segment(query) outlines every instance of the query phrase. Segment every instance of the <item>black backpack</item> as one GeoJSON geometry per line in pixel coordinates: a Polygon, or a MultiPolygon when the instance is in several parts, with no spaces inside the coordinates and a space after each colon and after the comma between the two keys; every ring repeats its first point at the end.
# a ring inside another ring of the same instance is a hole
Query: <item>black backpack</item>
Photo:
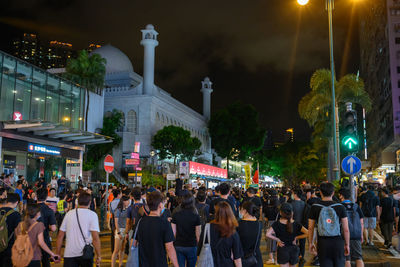
{"type": "Polygon", "coordinates": [[[207,206],[207,204],[199,204],[197,208],[198,209],[198,213],[200,217],[201,226],[204,226],[208,221],[207,215],[205,211],[205,210],[207,206]]]}
{"type": "Polygon", "coordinates": [[[348,219],[348,223],[350,235],[350,239],[353,240],[359,240],[361,239],[362,231],[359,212],[358,214],[357,210],[358,206],[355,202],[352,207],[351,209],[347,204],[342,204],[346,207],[346,211],[348,219]]]}

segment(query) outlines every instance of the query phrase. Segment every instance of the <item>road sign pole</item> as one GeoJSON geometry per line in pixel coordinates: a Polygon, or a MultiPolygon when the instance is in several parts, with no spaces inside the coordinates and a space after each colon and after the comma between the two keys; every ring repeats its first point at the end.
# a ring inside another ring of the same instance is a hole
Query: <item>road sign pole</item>
{"type": "Polygon", "coordinates": [[[108,186],[109,182],[109,174],[110,173],[106,172],[106,197],[105,201],[106,209],[106,215],[108,211],[108,204],[109,190],[108,191],[109,184],[108,186]]]}
{"type": "Polygon", "coordinates": [[[354,179],[354,175],[350,175],[350,189],[351,195],[350,199],[352,203],[355,203],[355,194],[354,179]]]}

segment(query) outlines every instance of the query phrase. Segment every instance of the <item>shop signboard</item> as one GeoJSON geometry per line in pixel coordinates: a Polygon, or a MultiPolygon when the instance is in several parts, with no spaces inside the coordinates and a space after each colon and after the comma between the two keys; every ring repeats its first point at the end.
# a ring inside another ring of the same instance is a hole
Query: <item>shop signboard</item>
{"type": "Polygon", "coordinates": [[[134,176],[141,177],[142,175],[142,173],[140,172],[136,173],[128,173],[128,177],[136,177],[134,176]]]}
{"type": "Polygon", "coordinates": [[[135,142],[134,151],[136,153],[140,153],[140,142],[135,142]]]}
{"type": "Polygon", "coordinates": [[[140,159],[132,158],[130,159],[125,159],[125,165],[129,166],[134,165],[139,165],[140,163],[140,159]]]}
{"type": "Polygon", "coordinates": [[[16,156],[10,155],[4,155],[3,160],[3,162],[4,168],[11,169],[15,169],[16,167],[16,156]]]}
{"type": "Polygon", "coordinates": [[[132,158],[130,159],[139,159],[139,153],[131,153],[130,157],[132,158]]]}
{"type": "Polygon", "coordinates": [[[42,154],[51,155],[59,155],[61,154],[61,150],[60,148],[48,146],[36,144],[30,143],[28,145],[28,151],[31,152],[42,154]]]}
{"type": "Polygon", "coordinates": [[[203,175],[205,176],[221,178],[227,178],[227,170],[225,169],[220,168],[208,165],[190,161],[189,164],[189,174],[203,175]]]}

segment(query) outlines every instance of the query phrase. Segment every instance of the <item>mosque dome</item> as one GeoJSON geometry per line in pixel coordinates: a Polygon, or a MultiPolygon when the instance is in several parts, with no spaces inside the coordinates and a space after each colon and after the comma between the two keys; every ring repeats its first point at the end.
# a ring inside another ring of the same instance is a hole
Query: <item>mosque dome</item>
{"type": "Polygon", "coordinates": [[[96,49],[91,53],[95,53],[98,54],[107,60],[106,67],[106,73],[127,72],[133,72],[133,67],[131,62],[129,59],[122,51],[115,47],[109,44],[108,44],[96,49]]]}

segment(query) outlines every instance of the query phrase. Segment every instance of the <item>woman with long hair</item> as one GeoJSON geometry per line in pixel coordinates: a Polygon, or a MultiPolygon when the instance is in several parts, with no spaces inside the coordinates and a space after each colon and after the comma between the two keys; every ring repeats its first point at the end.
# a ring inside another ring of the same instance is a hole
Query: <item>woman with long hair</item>
{"type": "Polygon", "coordinates": [[[116,264],[116,259],[119,258],[119,266],[121,267],[123,263],[126,238],[127,233],[128,229],[127,230],[126,225],[128,214],[128,208],[130,204],[130,199],[127,195],[123,195],[120,200],[114,213],[115,228],[114,249],[111,260],[111,266],[114,267],[116,264]]]}
{"type": "Polygon", "coordinates": [[[241,219],[239,222],[238,232],[243,250],[244,256],[242,259],[242,267],[263,267],[262,255],[260,249],[261,235],[263,226],[261,221],[258,221],[256,216],[259,212],[259,208],[251,201],[246,201],[241,204],[239,211],[239,216],[241,219]]]}
{"type": "MultiPolygon", "coordinates": [[[[231,207],[229,203],[225,201],[220,201],[215,207],[214,219],[210,223],[210,241],[205,241],[210,243],[215,267],[241,267],[242,263],[241,258],[243,257],[243,253],[239,235],[236,231],[238,224],[231,207]]],[[[204,232],[203,229],[201,240],[203,240],[204,232]]]]}
{"type": "Polygon", "coordinates": [[[277,260],[278,264],[282,267],[295,267],[299,260],[299,256],[300,250],[297,244],[297,240],[301,239],[306,238],[308,234],[308,230],[299,223],[295,222],[293,219],[293,210],[292,206],[288,203],[282,203],[280,210],[280,219],[274,222],[267,232],[266,237],[276,241],[278,245],[277,256],[277,260]]]}
{"type": "Polygon", "coordinates": [[[53,260],[57,262],[59,261],[60,257],[51,251],[47,245],[44,240],[43,234],[45,227],[42,222],[37,222],[37,220],[40,216],[40,205],[36,204],[27,204],[24,219],[18,226],[15,230],[16,237],[17,236],[23,233],[27,233],[31,242],[32,247],[33,251],[33,257],[28,267],[40,267],[41,265],[42,254],[41,250],[43,250],[50,255],[53,260]]]}
{"type": "Polygon", "coordinates": [[[197,260],[197,245],[200,239],[201,225],[200,217],[195,207],[195,199],[191,193],[187,193],[182,197],[182,201],[180,205],[180,209],[176,209],[172,216],[172,220],[171,224],[175,238],[174,246],[177,254],[178,261],[179,267],[195,267],[197,260]]]}

